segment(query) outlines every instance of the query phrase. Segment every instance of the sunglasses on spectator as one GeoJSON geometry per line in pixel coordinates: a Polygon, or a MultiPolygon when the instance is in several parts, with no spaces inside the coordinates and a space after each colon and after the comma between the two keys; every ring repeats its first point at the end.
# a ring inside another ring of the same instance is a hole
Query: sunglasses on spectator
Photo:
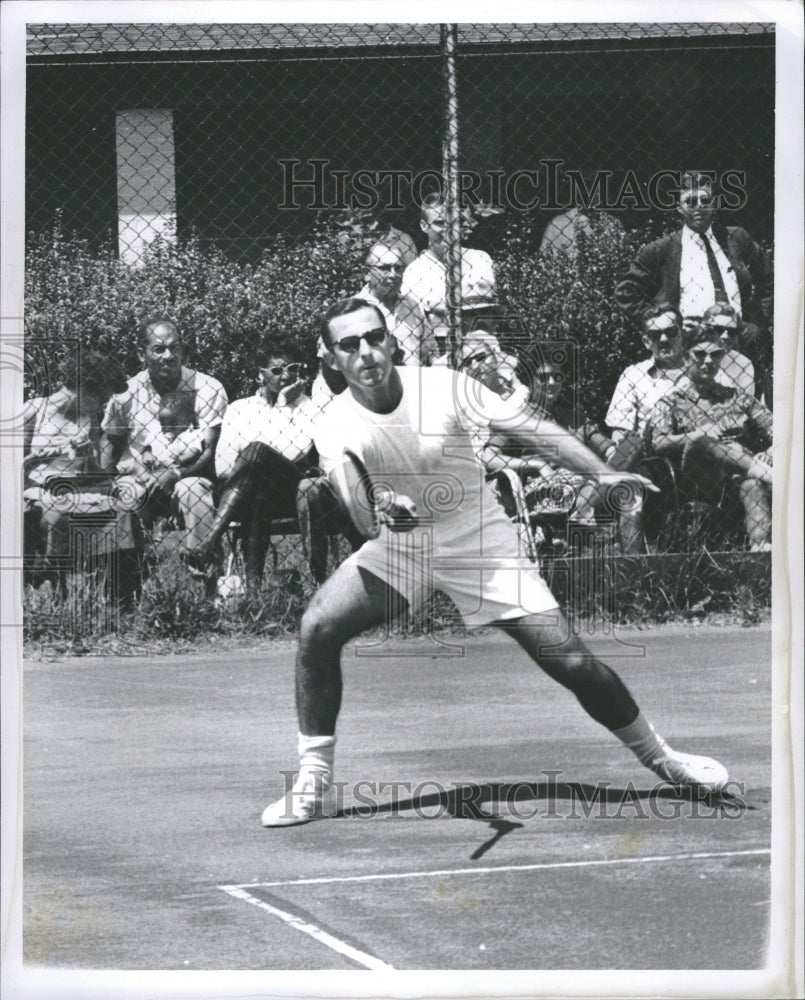
{"type": "Polygon", "coordinates": [[[676,325],[671,326],[660,329],[650,329],[646,331],[647,336],[653,340],[659,340],[663,334],[669,338],[676,338],[680,333],[680,327],[676,325]]]}
{"type": "Polygon", "coordinates": [[[716,323],[707,324],[708,330],[718,331],[720,335],[726,334],[731,336],[739,334],[739,328],[736,326],[723,326],[716,323]]]}
{"type": "Polygon", "coordinates": [[[563,376],[559,373],[552,371],[536,371],[536,378],[543,382],[547,382],[552,379],[558,383],[563,380],[563,376]]]}
{"type": "Polygon", "coordinates": [[[380,346],[385,340],[387,335],[387,330],[384,328],[377,328],[359,336],[349,336],[334,342],[333,346],[338,348],[345,353],[352,354],[359,350],[361,340],[365,340],[368,345],[372,347],[380,346]]]}
{"type": "Polygon", "coordinates": [[[682,197],[681,202],[682,206],[689,208],[702,207],[706,208],[713,207],[715,200],[712,196],[704,195],[697,197],[682,197]]]}
{"type": "Polygon", "coordinates": [[[695,360],[700,363],[707,359],[711,359],[714,361],[721,361],[725,354],[724,350],[719,349],[709,351],[705,350],[693,350],[691,353],[695,360]]]}
{"type": "Polygon", "coordinates": [[[471,355],[466,358],[462,361],[462,367],[483,363],[491,359],[494,359],[494,355],[485,350],[471,355]]]}
{"type": "Polygon", "coordinates": [[[296,377],[300,375],[304,367],[301,363],[290,363],[286,365],[276,365],[265,369],[269,374],[276,377],[281,375],[286,372],[293,377],[296,377]]]}

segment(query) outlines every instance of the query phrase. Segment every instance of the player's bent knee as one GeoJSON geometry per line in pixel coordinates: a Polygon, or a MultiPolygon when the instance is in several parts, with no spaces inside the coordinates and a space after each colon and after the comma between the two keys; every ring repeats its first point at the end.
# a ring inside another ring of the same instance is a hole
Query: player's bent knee
{"type": "Polygon", "coordinates": [[[300,627],[300,645],[305,651],[326,650],[329,654],[335,649],[339,650],[347,638],[347,631],[342,624],[327,614],[327,609],[314,599],[302,616],[300,627]]]}

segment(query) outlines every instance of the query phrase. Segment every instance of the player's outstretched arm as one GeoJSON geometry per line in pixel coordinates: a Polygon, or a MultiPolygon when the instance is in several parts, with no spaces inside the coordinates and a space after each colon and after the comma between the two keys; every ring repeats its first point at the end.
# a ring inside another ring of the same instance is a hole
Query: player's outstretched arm
{"type": "Polygon", "coordinates": [[[593,476],[611,485],[620,481],[636,482],[655,493],[657,489],[648,479],[637,474],[615,470],[605,462],[566,428],[543,416],[537,417],[523,415],[516,423],[491,424],[493,429],[519,444],[525,444],[540,456],[560,467],[585,475],[593,476]]]}
{"type": "Polygon", "coordinates": [[[493,431],[517,444],[524,445],[537,454],[554,464],[582,474],[597,475],[602,473],[610,474],[614,471],[601,459],[566,428],[544,416],[539,417],[520,413],[516,421],[490,422],[493,431]]]}

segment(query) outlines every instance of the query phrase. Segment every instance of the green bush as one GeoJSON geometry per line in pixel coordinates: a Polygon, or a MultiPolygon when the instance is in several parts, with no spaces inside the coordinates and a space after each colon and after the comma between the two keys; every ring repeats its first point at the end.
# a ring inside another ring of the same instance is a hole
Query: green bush
{"type": "Polygon", "coordinates": [[[640,248],[659,234],[647,228],[630,232],[598,230],[589,235],[579,233],[577,254],[573,257],[555,252],[540,254],[538,235],[529,219],[525,218],[510,225],[505,232],[500,250],[495,256],[499,295],[506,315],[518,319],[522,324],[527,340],[559,340],[572,342],[578,348],[578,398],[591,418],[602,424],[617,378],[625,366],[645,357],[646,353],[635,325],[621,314],[613,301],[616,282],[626,271],[640,248]]]}
{"type": "Polygon", "coordinates": [[[361,277],[355,253],[333,228],[320,228],[307,242],[279,242],[255,264],[233,262],[216,249],[204,249],[192,238],[174,246],[154,240],[137,266],[120,263],[112,251],[92,251],[83,240],[67,237],[58,226],[50,233],[30,236],[26,260],[26,335],[29,348],[28,391],[47,391],[49,381],[37,368],[36,340],[49,342],[41,353],[52,362],[68,340],[90,345],[124,362],[128,375],[142,369],[137,347],[138,335],[148,320],[165,315],[177,321],[188,349],[187,363],[222,380],[231,400],[253,392],[255,371],[250,362],[258,345],[275,346],[296,345],[314,362],[316,341],[315,320],[327,304],[354,291],[361,277]]]}
{"type": "MultiPolygon", "coordinates": [[[[50,378],[42,375],[43,357],[50,365],[68,340],[94,346],[123,362],[129,375],[142,368],[137,346],[138,334],[148,320],[165,314],[177,321],[188,349],[188,363],[221,379],[231,400],[250,393],[254,386],[254,366],[250,363],[257,345],[282,347],[292,343],[314,362],[317,318],[330,302],[354,292],[362,282],[361,263],[366,247],[379,236],[371,221],[359,220],[348,231],[337,222],[320,226],[302,241],[279,240],[255,263],[237,262],[191,238],[173,245],[155,239],[136,266],[119,262],[112,249],[92,250],[85,241],[66,235],[58,224],[51,232],[30,236],[26,260],[26,335],[28,339],[29,391],[44,391],[50,378]],[[47,341],[38,352],[36,340],[47,341]]],[[[619,313],[613,301],[614,286],[640,247],[657,232],[580,234],[578,255],[538,254],[538,235],[528,217],[510,224],[494,251],[501,303],[506,313],[521,320],[527,339],[563,339],[578,344],[580,364],[579,394],[590,416],[601,421],[620,370],[645,354],[634,326],[619,313]]]]}

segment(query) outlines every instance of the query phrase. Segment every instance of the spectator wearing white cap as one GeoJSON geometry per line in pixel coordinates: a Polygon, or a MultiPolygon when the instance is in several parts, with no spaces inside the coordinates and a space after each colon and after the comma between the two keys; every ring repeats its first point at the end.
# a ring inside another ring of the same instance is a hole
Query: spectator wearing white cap
{"type": "Polygon", "coordinates": [[[527,392],[515,374],[518,362],[517,357],[507,353],[503,350],[496,335],[484,329],[476,329],[468,332],[464,337],[458,353],[458,369],[479,381],[498,395],[508,399],[519,393],[524,398],[527,392]]]}

